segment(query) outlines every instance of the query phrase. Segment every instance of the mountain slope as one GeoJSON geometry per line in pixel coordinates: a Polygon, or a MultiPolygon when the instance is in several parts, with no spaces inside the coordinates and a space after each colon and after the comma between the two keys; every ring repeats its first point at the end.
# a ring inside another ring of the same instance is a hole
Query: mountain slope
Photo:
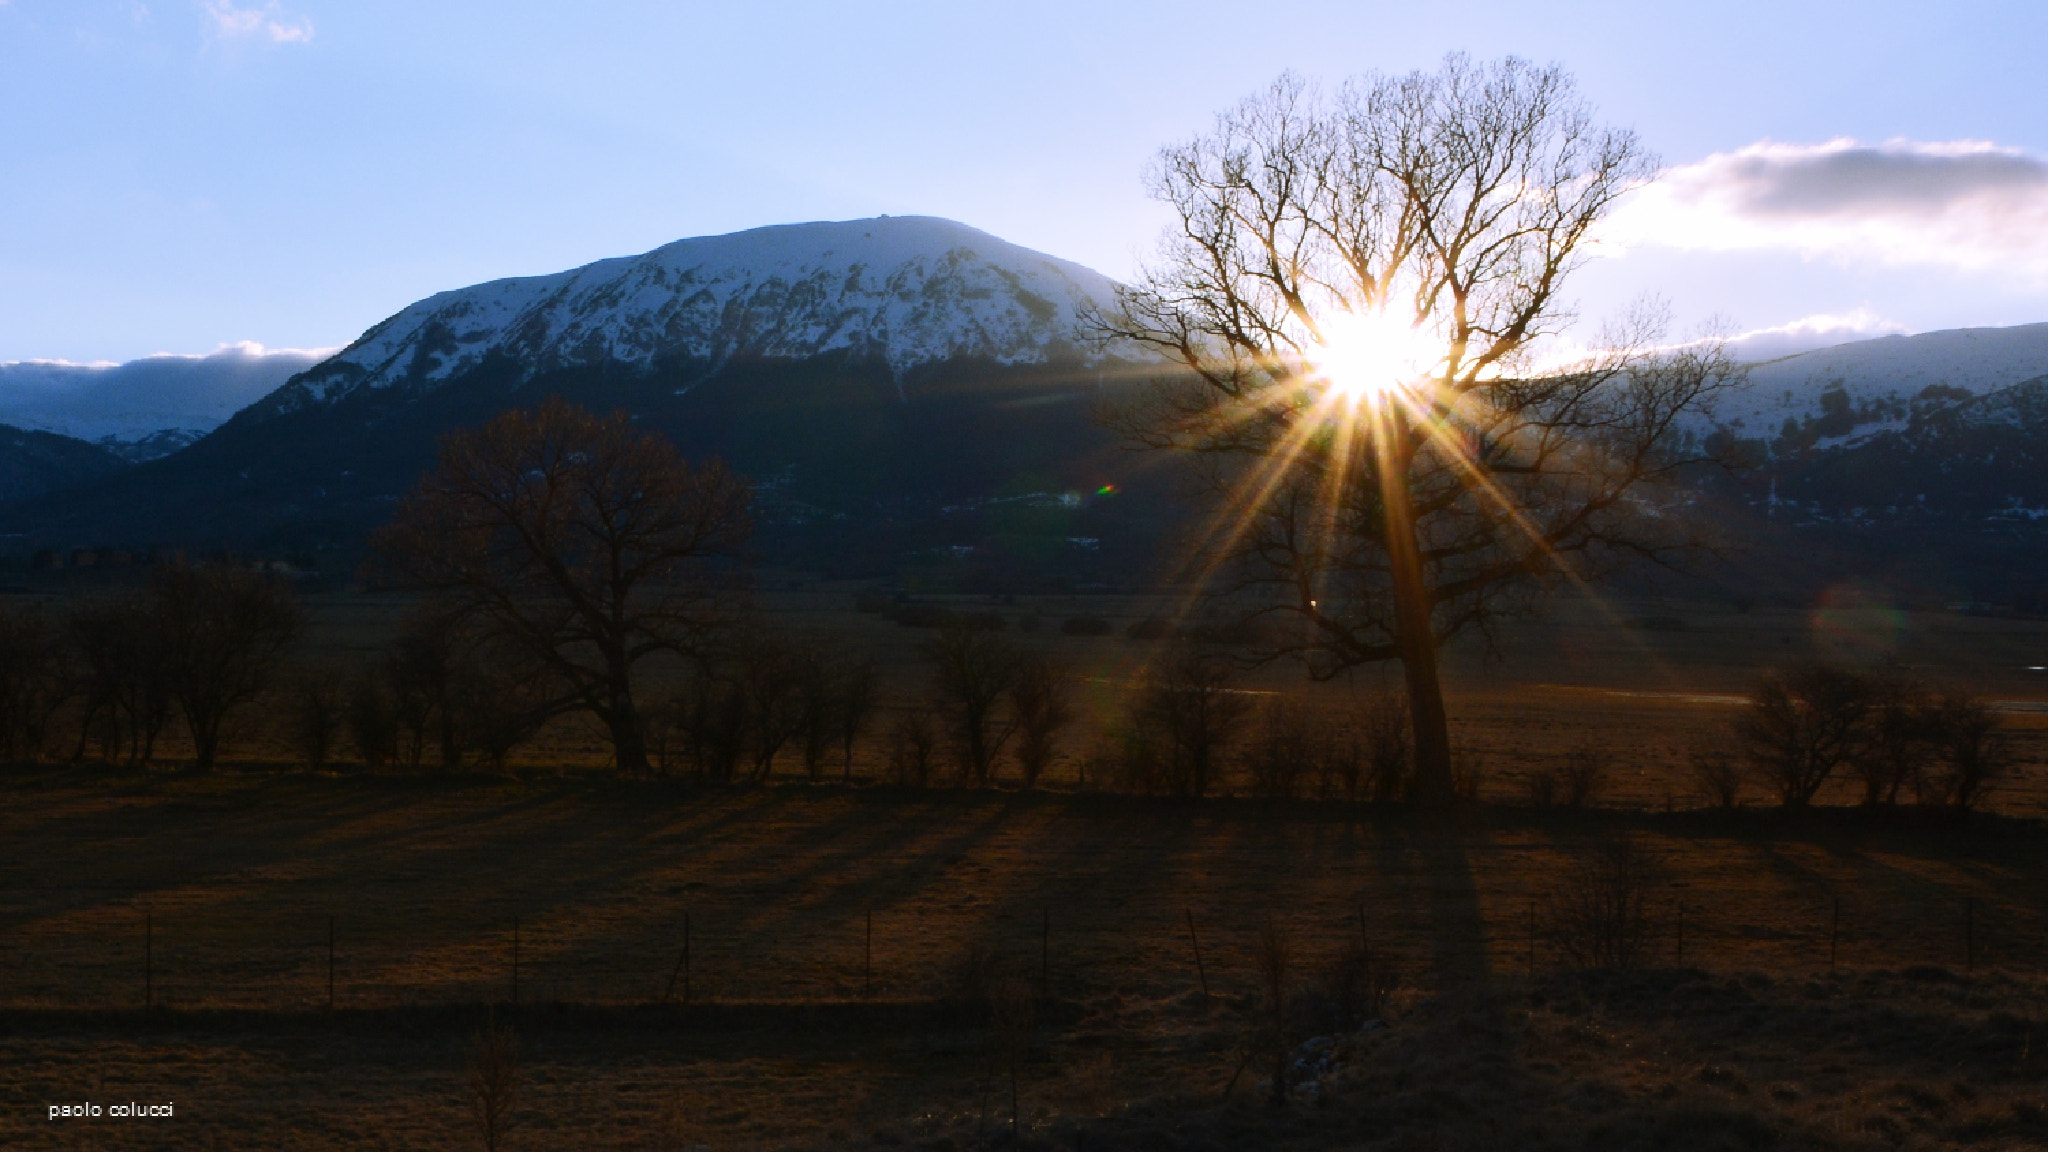
{"type": "Polygon", "coordinates": [[[2048,373],[2048,322],[2014,327],[1962,329],[1857,341],[1763,363],[1751,368],[1749,389],[1719,404],[1712,421],[1745,437],[1770,439],[1778,436],[1787,420],[1797,421],[1824,416],[1823,397],[1839,390],[1849,412],[1869,414],[1864,423],[1905,418],[1909,403],[1930,387],[1951,388],[1977,397],[2048,373]]]}
{"type": "Polygon", "coordinates": [[[126,460],[100,446],[52,433],[0,424],[0,503],[28,499],[61,488],[115,474],[127,468],[126,460]]]}

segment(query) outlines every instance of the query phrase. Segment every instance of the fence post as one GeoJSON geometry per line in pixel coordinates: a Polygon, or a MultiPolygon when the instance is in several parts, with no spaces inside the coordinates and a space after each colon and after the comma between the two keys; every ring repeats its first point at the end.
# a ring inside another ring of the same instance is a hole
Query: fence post
{"type": "Polygon", "coordinates": [[[1840,900],[1838,896],[1833,900],[1832,909],[1829,946],[1829,969],[1832,973],[1836,967],[1840,912],[1840,900]]]}
{"type": "Polygon", "coordinates": [[[146,1010],[153,1008],[153,910],[146,910],[145,915],[145,1006],[146,1010]]]}
{"type": "Polygon", "coordinates": [[[1047,995],[1049,990],[1049,922],[1050,912],[1048,906],[1042,909],[1041,940],[1041,965],[1040,988],[1041,996],[1047,995]]]}
{"type": "Polygon", "coordinates": [[[335,918],[331,913],[328,918],[327,962],[327,975],[328,1009],[331,1013],[335,1007],[335,918]]]}
{"type": "Polygon", "coordinates": [[[1190,934],[1201,990],[1205,1000],[1210,994],[1206,979],[1206,974],[1199,945],[1199,941],[1192,915],[1191,907],[1185,909],[1186,921],[1190,934]]]}
{"type": "Polygon", "coordinates": [[[1525,964],[1527,977],[1533,978],[1536,949],[1537,929],[1536,902],[1532,899],[1528,905],[1527,915],[1526,948],[1525,964]]]}
{"type": "Polygon", "coordinates": [[[863,999],[871,998],[872,986],[872,939],[873,935],[872,908],[865,913],[865,934],[863,964],[863,999]]]}
{"type": "Polygon", "coordinates": [[[1685,904],[1681,899],[1677,906],[1676,941],[1676,949],[1675,966],[1682,968],[1684,963],[1684,928],[1685,904]]]}
{"type": "Polygon", "coordinates": [[[515,915],[513,926],[511,980],[511,1006],[516,1007],[519,1000],[520,956],[520,919],[515,915]]]}
{"type": "Polygon", "coordinates": [[[1974,899],[1968,899],[1966,903],[1965,933],[1966,953],[1966,973],[1974,973],[1974,899]]]}

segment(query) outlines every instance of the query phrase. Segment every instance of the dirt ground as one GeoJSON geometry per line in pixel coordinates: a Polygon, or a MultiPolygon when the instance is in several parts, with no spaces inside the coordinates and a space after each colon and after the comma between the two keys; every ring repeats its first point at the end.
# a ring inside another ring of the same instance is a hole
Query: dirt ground
{"type": "MultiPolygon", "coordinates": [[[[565,728],[528,755],[545,768],[531,782],[303,772],[252,757],[206,778],[85,766],[10,770],[0,786],[0,1146],[35,1148],[473,1148],[465,1070],[487,1016],[517,1031],[521,1062],[513,1148],[985,1147],[1010,1144],[1012,1050],[1021,1146],[1055,1148],[2021,1148],[2048,1144],[2042,1053],[2048,1034],[2048,682],[2038,675],[2048,626],[1863,608],[1807,613],[1586,603],[1519,634],[1502,660],[1461,649],[1450,664],[1458,740],[1484,763],[1483,805],[1454,822],[1423,822],[1396,808],[1216,797],[1193,802],[1053,791],[1028,794],[797,783],[698,792],[680,782],[603,780],[594,738],[565,728]],[[1730,698],[1785,652],[1885,662],[2001,700],[2027,772],[1972,818],[1914,812],[1703,810],[1680,770],[1685,750],[1734,714],[1730,698]],[[1262,1103],[1255,943],[1269,922],[1293,952],[1291,991],[1312,994],[1344,951],[1365,943],[1394,988],[1372,1025],[1290,1024],[1299,1091],[1279,1110],[1262,1103]],[[1651,968],[1620,976],[1569,972],[1559,948],[1555,902],[1577,860],[1618,834],[1653,861],[1651,968]],[[1523,809],[1521,775],[1589,744],[1614,751],[1617,780],[1597,811],[1523,809]],[[1034,992],[1035,1020],[1004,1033],[974,1008],[973,955],[1034,992]],[[175,1102],[172,1118],[49,1120],[49,1105],[175,1102]]],[[[1095,723],[1155,649],[1121,637],[1063,638],[1056,621],[1082,610],[1128,624],[1156,606],[1079,598],[999,608],[1042,618],[1018,643],[1052,645],[1089,674],[1095,723]]],[[[837,589],[794,588],[770,608],[876,654],[908,692],[921,633],[856,613],[837,589]]],[[[316,643],[331,654],[369,651],[394,613],[369,597],[323,603],[316,643]]],[[[1294,691],[1299,681],[1277,668],[1251,676],[1248,691],[1294,691]]],[[[1332,709],[1354,685],[1317,688],[1332,709]]]]}

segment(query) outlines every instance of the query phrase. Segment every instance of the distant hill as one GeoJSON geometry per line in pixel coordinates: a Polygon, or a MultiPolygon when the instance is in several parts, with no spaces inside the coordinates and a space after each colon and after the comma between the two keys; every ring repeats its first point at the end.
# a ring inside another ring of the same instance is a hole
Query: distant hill
{"type": "Polygon", "coordinates": [[[320,359],[317,353],[267,350],[243,343],[204,356],[156,355],[120,364],[86,364],[41,360],[0,363],[0,423],[95,442],[132,461],[150,460],[188,445],[320,359]]]}
{"type": "Polygon", "coordinates": [[[0,502],[22,500],[124,471],[129,466],[126,460],[103,447],[52,433],[0,425],[0,502]]]}

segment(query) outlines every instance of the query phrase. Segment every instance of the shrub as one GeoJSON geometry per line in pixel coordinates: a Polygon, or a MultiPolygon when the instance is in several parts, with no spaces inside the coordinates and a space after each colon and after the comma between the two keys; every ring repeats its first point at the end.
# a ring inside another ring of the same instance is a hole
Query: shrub
{"type": "Polygon", "coordinates": [[[1738,805],[1742,789],[1747,780],[1748,774],[1742,760],[1723,746],[1709,745],[1693,749],[1688,760],[1689,771],[1696,787],[1709,804],[1722,809],[1734,809],[1738,805]]]}
{"type": "Polygon", "coordinates": [[[1552,921],[1556,947],[1575,967],[1624,970],[1640,967],[1650,960],[1655,934],[1648,912],[1648,896],[1653,880],[1653,865],[1641,847],[1623,836],[1598,843],[1571,867],[1552,899],[1552,921]]]}
{"type": "Polygon", "coordinates": [[[1071,673],[1063,666],[1041,656],[1023,659],[1009,692],[1017,729],[1015,756],[1019,766],[1021,787],[1033,788],[1057,755],[1059,736],[1073,719],[1069,697],[1071,673]]]}
{"type": "Polygon", "coordinates": [[[1271,798],[1291,798],[1297,795],[1304,775],[1314,769],[1320,759],[1318,736],[1305,713],[1283,697],[1275,697],[1262,704],[1244,759],[1251,790],[1254,795],[1271,798]]]}
{"type": "Polygon", "coordinates": [[[1523,783],[1528,803],[1532,808],[1545,809],[1555,807],[1558,803],[1560,784],[1558,771],[1550,768],[1539,768],[1531,771],[1523,783]]]}
{"type": "Polygon", "coordinates": [[[1588,807],[1604,792],[1609,780],[1610,754],[1603,748],[1587,746],[1569,753],[1559,775],[1561,801],[1567,808],[1578,809],[1588,807]]]}
{"type": "Polygon", "coordinates": [[[1357,722],[1356,735],[1364,753],[1366,778],[1362,785],[1373,801],[1391,801],[1406,795],[1412,783],[1412,745],[1408,704],[1405,692],[1395,689],[1383,689],[1367,694],[1356,710],[1357,722]]]}
{"type": "Polygon", "coordinates": [[[1873,682],[1859,673],[1826,665],[1810,665],[1767,675],[1752,689],[1748,710],[1736,726],[1748,757],[1759,773],[1773,786],[1785,807],[1807,806],[1837,768],[1860,755],[1869,736],[1869,720],[1875,695],[1873,682]]]}
{"type": "Polygon", "coordinates": [[[931,712],[920,704],[914,704],[900,713],[890,730],[889,740],[891,773],[895,783],[920,787],[928,786],[936,764],[939,746],[939,732],[931,712]]]}
{"type": "Polygon", "coordinates": [[[1999,720],[1985,701],[1971,696],[1952,694],[1941,696],[1932,708],[1932,726],[1938,766],[1930,790],[1930,798],[1967,810],[1981,803],[1988,791],[2013,771],[2015,761],[2008,738],[1999,728],[1999,720]]]}
{"type": "Polygon", "coordinates": [[[1239,724],[1247,708],[1246,698],[1229,687],[1234,678],[1233,668],[1223,659],[1186,649],[1164,661],[1140,689],[1131,716],[1131,729],[1154,759],[1152,766],[1161,787],[1179,796],[1202,796],[1213,784],[1238,733],[1239,724]]]}
{"type": "Polygon", "coordinates": [[[1920,685],[1904,681],[1872,681],[1872,712],[1866,739],[1850,763],[1863,785],[1864,805],[1896,804],[1901,789],[1911,787],[1917,795],[1925,791],[1924,774],[1937,753],[1939,720],[1927,691],[1920,685]]]}

